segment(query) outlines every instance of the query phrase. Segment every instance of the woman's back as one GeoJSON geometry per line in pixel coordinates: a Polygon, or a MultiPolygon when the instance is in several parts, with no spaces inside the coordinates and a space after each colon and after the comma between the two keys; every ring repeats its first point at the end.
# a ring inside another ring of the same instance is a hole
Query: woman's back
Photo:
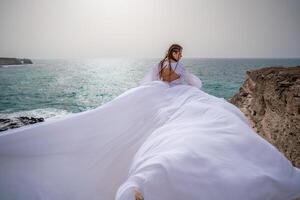
{"type": "MultiPolygon", "coordinates": [[[[171,86],[180,84],[184,84],[184,80],[188,85],[194,86],[200,89],[201,89],[202,85],[202,81],[196,76],[190,72],[185,67],[182,62],[178,61],[180,62],[171,62],[171,71],[169,67],[163,68],[162,73],[162,79],[159,74],[159,73],[161,69],[160,64],[160,63],[156,64],[142,79],[139,83],[140,84],[144,84],[148,82],[159,80],[163,81],[167,83],[171,86]]],[[[164,63],[163,67],[168,65],[166,64],[168,63],[164,63]]]]}
{"type": "Polygon", "coordinates": [[[174,62],[170,64],[170,62],[166,61],[165,60],[162,67],[158,66],[158,71],[159,69],[160,75],[159,73],[160,80],[170,82],[174,81],[178,79],[182,76],[182,70],[179,69],[183,67],[181,63],[177,62],[174,63],[174,62]]]}

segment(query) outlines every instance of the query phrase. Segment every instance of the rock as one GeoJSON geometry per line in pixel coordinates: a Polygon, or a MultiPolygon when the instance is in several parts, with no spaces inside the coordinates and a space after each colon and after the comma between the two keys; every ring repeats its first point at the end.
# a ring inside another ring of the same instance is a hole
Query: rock
{"type": "Polygon", "coordinates": [[[249,119],[255,131],[273,145],[287,157],[296,167],[300,167],[300,66],[295,67],[270,67],[247,71],[246,74],[246,79],[239,92],[229,99],[230,102],[238,107],[249,119]]]}
{"type": "Polygon", "coordinates": [[[33,64],[33,62],[29,59],[24,59],[26,58],[21,59],[15,58],[2,58],[4,57],[0,58],[0,65],[16,65],[29,64],[33,64]]]}
{"type": "Polygon", "coordinates": [[[23,58],[25,59],[20,59],[20,61],[24,64],[33,64],[33,62],[29,59],[27,59],[23,58]]]}
{"type": "Polygon", "coordinates": [[[44,118],[38,118],[22,116],[23,117],[18,117],[9,119],[5,118],[6,119],[0,119],[0,131],[4,131],[9,129],[16,128],[20,127],[25,125],[32,124],[45,121],[44,120],[44,118]]]}
{"type": "Polygon", "coordinates": [[[0,58],[0,65],[17,65],[22,64],[20,60],[16,58],[0,58]]]}

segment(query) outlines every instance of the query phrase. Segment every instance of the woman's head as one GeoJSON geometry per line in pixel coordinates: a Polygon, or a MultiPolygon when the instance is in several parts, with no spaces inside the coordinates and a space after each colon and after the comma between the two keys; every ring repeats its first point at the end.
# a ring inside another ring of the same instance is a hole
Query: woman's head
{"type": "Polygon", "coordinates": [[[178,44],[172,44],[169,48],[167,52],[166,53],[165,59],[172,60],[176,61],[177,62],[181,59],[182,55],[182,50],[183,48],[178,44]]]}

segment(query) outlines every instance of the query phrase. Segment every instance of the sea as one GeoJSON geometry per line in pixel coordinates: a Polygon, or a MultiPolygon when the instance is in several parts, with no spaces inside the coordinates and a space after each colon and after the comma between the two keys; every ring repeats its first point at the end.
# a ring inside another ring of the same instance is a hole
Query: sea
{"type": "MultiPolygon", "coordinates": [[[[160,61],[160,58],[131,59],[121,58],[103,58],[101,59],[75,59],[71,60],[57,59],[46,59],[32,60],[34,64],[24,65],[12,65],[0,67],[0,118],[10,118],[22,116],[50,118],[55,117],[61,117],[73,113],[77,113],[98,107],[113,99],[128,89],[138,86],[138,83],[142,78],[154,65],[160,61]]],[[[279,59],[267,58],[261,59],[253,58],[249,59],[211,58],[187,58],[182,60],[185,66],[189,70],[202,80],[203,84],[202,90],[215,96],[227,99],[231,97],[238,92],[246,77],[246,71],[271,66],[300,66],[300,59],[279,59]]]]}

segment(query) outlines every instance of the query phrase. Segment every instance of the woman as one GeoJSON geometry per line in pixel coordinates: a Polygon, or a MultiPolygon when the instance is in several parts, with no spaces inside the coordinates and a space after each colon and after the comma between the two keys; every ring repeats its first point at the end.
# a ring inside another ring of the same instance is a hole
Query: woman
{"type": "Polygon", "coordinates": [[[126,181],[122,184],[117,193],[116,200],[127,200],[135,198],[136,200],[151,199],[196,199],[232,199],[278,200],[293,199],[300,196],[300,170],[292,166],[290,162],[273,146],[253,131],[249,122],[243,114],[233,105],[221,98],[217,98],[202,91],[181,85],[184,81],[195,88],[201,89],[202,81],[194,75],[186,70],[180,60],[182,56],[182,47],[176,43],[169,47],[166,55],[142,80],[140,84],[148,84],[159,80],[169,85],[168,95],[174,94],[170,101],[179,101],[183,99],[178,108],[164,125],[152,133],[143,144],[135,155],[126,181]],[[190,90],[188,95],[184,94],[184,90],[190,90]],[[178,86],[171,89],[174,85],[178,86]]]}
{"type": "Polygon", "coordinates": [[[245,199],[250,200],[283,200],[293,199],[300,196],[300,170],[296,168],[273,146],[254,132],[242,112],[237,108],[223,99],[208,94],[201,90],[200,79],[188,72],[179,61],[182,49],[172,45],[162,65],[153,68],[144,78],[139,86],[128,90],[111,101],[95,109],[67,116],[62,119],[55,119],[6,131],[0,135],[0,199],[72,199],[107,200],[111,199],[122,200],[140,199],[157,200],[207,199],[212,200],[226,199],[235,200],[245,199]],[[184,79],[189,85],[181,84],[184,79]]]}
{"type": "Polygon", "coordinates": [[[180,45],[176,44],[172,44],[169,48],[167,52],[165,57],[156,65],[153,68],[140,82],[140,84],[142,84],[151,81],[159,80],[163,81],[167,83],[171,86],[176,86],[174,85],[182,84],[184,80],[185,81],[190,85],[194,86],[200,89],[202,86],[202,81],[197,77],[188,71],[179,60],[181,59],[182,55],[182,49],[183,49],[180,45]]]}

